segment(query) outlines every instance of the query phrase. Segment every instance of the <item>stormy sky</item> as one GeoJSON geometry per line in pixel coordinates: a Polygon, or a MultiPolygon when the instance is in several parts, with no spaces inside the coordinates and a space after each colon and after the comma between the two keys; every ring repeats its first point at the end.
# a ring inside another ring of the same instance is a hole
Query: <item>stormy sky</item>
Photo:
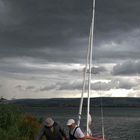
{"type": "MultiPolygon", "coordinates": [[[[83,71],[85,66],[88,43],[89,32],[92,15],[92,0],[14,0],[0,0],[0,96],[8,99],[17,98],[47,98],[70,97],[80,97],[82,87],[83,71]]],[[[140,72],[140,10],[140,0],[96,0],[95,24],[93,57],[92,78],[92,91],[91,96],[94,97],[104,96],[109,97],[140,97],[140,80],[139,76],[140,72]]]]}

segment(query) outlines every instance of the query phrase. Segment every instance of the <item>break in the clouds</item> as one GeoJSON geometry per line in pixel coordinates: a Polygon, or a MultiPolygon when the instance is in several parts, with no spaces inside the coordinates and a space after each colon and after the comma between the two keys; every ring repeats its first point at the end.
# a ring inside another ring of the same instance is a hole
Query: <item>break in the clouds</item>
{"type": "MultiPolygon", "coordinates": [[[[128,90],[131,89],[135,89],[140,86],[139,85],[140,80],[138,79],[132,79],[129,81],[128,82],[128,78],[115,78],[117,79],[109,80],[97,80],[92,83],[92,90],[99,91],[105,91],[113,89],[124,89],[128,90]]],[[[80,81],[76,80],[78,81],[67,82],[69,81],[61,83],[57,83],[58,86],[59,84],[59,90],[80,90],[82,89],[81,85],[82,87],[82,81],[80,81]]],[[[53,86],[52,90],[54,88],[53,86]]]]}
{"type": "Polygon", "coordinates": [[[101,90],[105,91],[113,89],[128,89],[126,90],[132,89],[138,86],[139,86],[139,80],[135,79],[131,79],[129,82],[127,77],[126,79],[124,78],[119,78],[121,79],[116,79],[106,82],[100,82],[102,81],[94,83],[93,86],[93,90],[101,90]]]}
{"type": "MultiPolygon", "coordinates": [[[[6,98],[10,98],[14,97],[19,98],[35,98],[66,97],[79,96],[81,91],[84,65],[86,58],[89,32],[92,14],[92,0],[32,0],[0,0],[0,79],[0,94],[6,98]]],[[[136,0],[96,0],[95,24],[93,58],[93,62],[92,75],[94,83],[92,89],[98,91],[100,85],[102,85],[103,95],[106,96],[116,96],[115,91],[120,93],[121,96],[133,96],[133,92],[136,97],[140,95],[136,93],[139,91],[139,86],[137,86],[137,81],[139,73],[140,45],[140,21],[139,17],[140,9],[140,1],[136,0]],[[116,78],[121,79],[116,88],[113,84],[116,78]],[[127,91],[126,95],[121,89],[127,91]],[[136,83],[131,81],[132,77],[136,83]],[[127,76],[128,80],[123,80],[127,76]],[[102,82],[104,81],[110,81],[108,82],[102,82]]]]}

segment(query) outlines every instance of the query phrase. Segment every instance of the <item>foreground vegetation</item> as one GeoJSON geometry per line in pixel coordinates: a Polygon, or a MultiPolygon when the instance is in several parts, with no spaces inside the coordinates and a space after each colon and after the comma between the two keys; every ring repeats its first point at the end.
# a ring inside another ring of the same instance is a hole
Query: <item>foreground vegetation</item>
{"type": "Polygon", "coordinates": [[[20,108],[15,107],[17,106],[12,105],[0,104],[0,139],[3,140],[34,140],[36,136],[37,135],[40,128],[40,124],[38,120],[36,118],[29,114],[23,114],[20,110],[20,108]]]}

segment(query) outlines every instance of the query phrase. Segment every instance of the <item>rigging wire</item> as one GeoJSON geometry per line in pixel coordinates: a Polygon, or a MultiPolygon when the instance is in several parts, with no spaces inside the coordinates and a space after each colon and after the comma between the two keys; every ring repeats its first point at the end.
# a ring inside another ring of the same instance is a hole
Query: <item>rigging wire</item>
{"type": "Polygon", "coordinates": [[[100,97],[100,104],[101,118],[101,123],[102,129],[101,127],[102,135],[103,139],[105,139],[105,132],[104,121],[104,117],[103,104],[103,100],[101,90],[101,82],[99,82],[100,89],[99,93],[100,97]]]}

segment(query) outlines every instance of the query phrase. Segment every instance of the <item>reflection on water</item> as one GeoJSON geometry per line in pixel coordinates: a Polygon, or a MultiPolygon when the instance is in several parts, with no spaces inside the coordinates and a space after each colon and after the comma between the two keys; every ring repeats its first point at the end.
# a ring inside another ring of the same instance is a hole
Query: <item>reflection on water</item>
{"type": "MultiPolygon", "coordinates": [[[[104,122],[105,134],[108,140],[140,140],[140,108],[104,108],[104,122]]],[[[78,108],[72,107],[63,108],[51,107],[38,107],[40,108],[35,107],[33,108],[29,107],[24,109],[26,110],[24,111],[29,112],[38,117],[43,117],[49,116],[53,117],[56,121],[62,124],[65,129],[67,129],[66,126],[66,121],[70,118],[78,119],[77,118],[77,116],[78,108]]],[[[93,128],[93,130],[92,128],[93,134],[101,134],[101,117],[100,108],[92,108],[91,110],[91,114],[93,118],[93,125],[92,123],[93,128]]],[[[81,125],[82,130],[86,130],[86,109],[83,109],[83,113],[81,125]]]]}

